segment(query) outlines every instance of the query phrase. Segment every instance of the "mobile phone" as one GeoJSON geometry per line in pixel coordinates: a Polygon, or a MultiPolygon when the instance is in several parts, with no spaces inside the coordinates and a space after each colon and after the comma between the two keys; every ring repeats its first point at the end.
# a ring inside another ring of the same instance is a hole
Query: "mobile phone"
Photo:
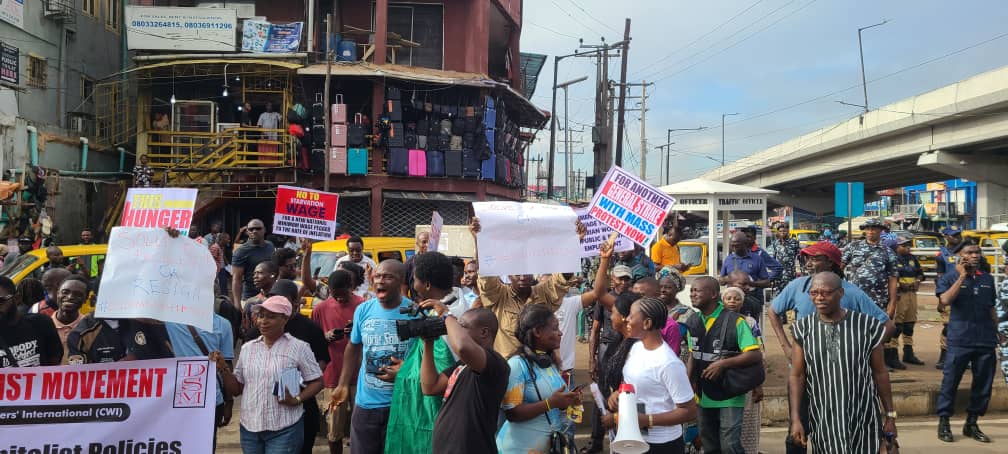
{"type": "Polygon", "coordinates": [[[570,391],[573,392],[580,392],[588,385],[586,384],[579,384],[581,385],[577,385],[570,391]]]}

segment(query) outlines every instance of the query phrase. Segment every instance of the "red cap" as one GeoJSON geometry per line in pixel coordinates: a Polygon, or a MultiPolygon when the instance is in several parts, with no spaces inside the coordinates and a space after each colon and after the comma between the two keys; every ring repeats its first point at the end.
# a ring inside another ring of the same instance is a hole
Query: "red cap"
{"type": "Polygon", "coordinates": [[[841,251],[833,244],[827,241],[821,241],[806,247],[799,252],[803,255],[812,257],[820,255],[825,256],[838,267],[842,267],[842,258],[841,251]]]}
{"type": "Polygon", "coordinates": [[[626,392],[631,393],[635,393],[635,390],[633,385],[628,383],[622,383],[619,388],[618,391],[620,393],[626,392]]]}

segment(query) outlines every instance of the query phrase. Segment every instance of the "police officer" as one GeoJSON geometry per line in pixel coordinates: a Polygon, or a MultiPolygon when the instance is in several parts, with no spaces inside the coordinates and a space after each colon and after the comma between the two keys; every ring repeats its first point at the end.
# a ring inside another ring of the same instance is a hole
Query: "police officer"
{"type": "Polygon", "coordinates": [[[902,334],[903,346],[903,362],[908,364],[919,365],[925,364],[916,357],[913,348],[913,335],[918,309],[916,293],[919,287],[920,282],[924,280],[924,274],[918,260],[911,252],[912,237],[901,235],[893,242],[896,254],[898,281],[894,322],[897,328],[897,333],[886,345],[887,359],[891,357],[893,364],[888,365],[897,369],[906,369],[898,358],[899,339],[902,334]]]}
{"type": "Polygon", "coordinates": [[[895,253],[881,242],[881,236],[884,226],[878,218],[872,218],[865,221],[859,228],[865,232],[865,239],[852,242],[843,250],[842,262],[846,265],[845,274],[846,279],[856,285],[872,298],[879,307],[887,311],[890,318],[894,317],[897,282],[896,260],[895,253]]]}
{"type": "Polygon", "coordinates": [[[947,328],[947,350],[942,382],[936,406],[939,418],[938,439],[947,442],[954,441],[948,420],[954,410],[955,397],[959,383],[967,367],[971,368],[972,382],[966,422],[963,428],[963,434],[981,442],[990,442],[990,438],[981,431],[977,424],[978,417],[984,414],[990,401],[996,361],[995,347],[998,343],[995,283],[991,274],[980,268],[981,255],[979,246],[970,242],[961,242],[952,252],[957,254],[955,269],[947,269],[936,285],[936,293],[939,299],[939,307],[946,306],[949,310],[949,322],[947,328]]]}

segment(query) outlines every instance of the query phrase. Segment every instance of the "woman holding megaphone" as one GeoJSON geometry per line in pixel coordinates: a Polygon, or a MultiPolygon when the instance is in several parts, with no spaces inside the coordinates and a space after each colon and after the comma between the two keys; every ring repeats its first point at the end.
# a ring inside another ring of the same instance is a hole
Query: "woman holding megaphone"
{"type": "MultiPolygon", "coordinates": [[[[682,424],[696,418],[698,412],[693,391],[686,372],[686,367],[662,337],[661,330],[667,322],[668,314],[664,302],[655,298],[641,298],[631,305],[626,321],[626,337],[640,340],[631,346],[622,369],[624,383],[633,387],[625,387],[635,393],[638,411],[635,419],[618,413],[620,393],[611,393],[607,405],[613,413],[602,422],[610,427],[616,424],[637,424],[641,431],[641,437],[648,446],[647,454],[681,454],[685,452],[682,424]]],[[[615,444],[625,432],[620,430],[615,444]]]]}

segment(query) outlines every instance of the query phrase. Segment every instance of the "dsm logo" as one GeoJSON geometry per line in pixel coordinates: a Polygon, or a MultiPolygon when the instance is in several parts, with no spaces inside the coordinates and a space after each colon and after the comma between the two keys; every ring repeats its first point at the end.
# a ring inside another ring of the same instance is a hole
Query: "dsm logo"
{"type": "Polygon", "coordinates": [[[177,361],[175,380],[175,389],[173,407],[178,408],[205,408],[208,392],[209,360],[204,360],[177,361]]]}

